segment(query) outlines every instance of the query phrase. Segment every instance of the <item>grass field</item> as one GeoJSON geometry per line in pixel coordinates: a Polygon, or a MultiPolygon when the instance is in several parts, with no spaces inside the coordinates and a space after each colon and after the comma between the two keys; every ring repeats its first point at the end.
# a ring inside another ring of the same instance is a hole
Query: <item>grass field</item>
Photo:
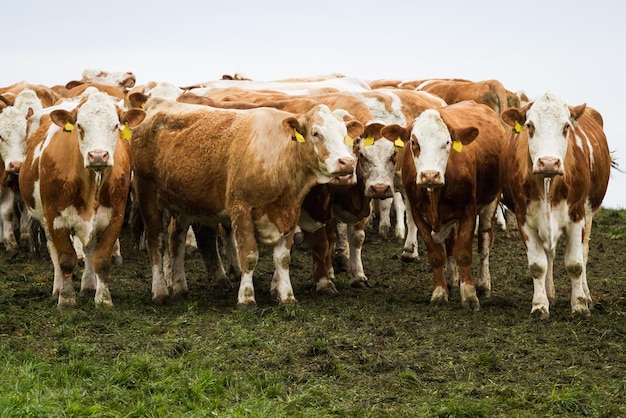
{"type": "Polygon", "coordinates": [[[519,238],[508,238],[499,230],[491,256],[492,298],[481,300],[481,311],[472,312],[462,309],[457,291],[446,306],[430,306],[431,277],[424,253],[418,263],[406,264],[400,261],[401,244],[368,234],[362,257],[372,288],[363,290],[349,288],[346,273],[337,274],[338,296],[318,297],[312,284],[310,258],[305,246],[294,248],[291,271],[297,305],[278,306],[269,299],[269,285],[272,275],[271,254],[264,248],[255,277],[257,309],[236,310],[236,291],[214,291],[209,285],[201,258],[196,252],[187,257],[187,276],[191,291],[189,298],[160,307],[150,299],[150,269],[146,253],[130,248],[127,229],[122,236],[124,264],[113,269],[110,287],[115,308],[96,308],[92,299],[81,299],[76,310],[59,310],[51,296],[52,267],[48,255],[20,254],[10,259],[0,249],[0,417],[153,417],[174,416],[197,417],[386,417],[625,417],[626,411],[626,210],[601,210],[594,221],[588,269],[589,285],[595,301],[590,318],[571,317],[568,282],[563,267],[562,248],[554,265],[558,302],[551,307],[551,318],[542,322],[530,316],[532,291],[523,244],[519,238]]]}

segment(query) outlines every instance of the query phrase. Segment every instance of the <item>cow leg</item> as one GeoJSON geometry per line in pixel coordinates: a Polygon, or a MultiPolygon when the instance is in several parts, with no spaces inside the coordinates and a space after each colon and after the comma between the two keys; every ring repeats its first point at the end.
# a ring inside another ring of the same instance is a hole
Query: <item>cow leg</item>
{"type": "Polygon", "coordinates": [[[470,209],[466,215],[459,223],[459,230],[453,244],[453,255],[459,268],[460,280],[460,292],[462,305],[466,308],[475,311],[480,310],[480,304],[476,293],[476,289],[471,270],[472,266],[472,245],[476,221],[475,210],[470,209]]]}
{"type": "Polygon", "coordinates": [[[589,247],[589,243],[592,226],[593,213],[590,212],[586,215],[585,220],[585,225],[583,243],[583,264],[582,281],[583,290],[587,299],[588,303],[592,303],[593,300],[587,282],[586,267],[588,260],[589,247]]]}
{"type": "Polygon", "coordinates": [[[163,211],[158,209],[155,186],[148,182],[141,182],[139,178],[135,176],[136,182],[136,191],[138,189],[141,215],[144,221],[145,229],[145,237],[152,270],[152,300],[156,303],[164,303],[168,297],[168,290],[166,281],[163,272],[164,233],[163,218],[163,211]]]}
{"type": "Polygon", "coordinates": [[[52,229],[54,226],[48,223],[48,228],[49,234],[47,242],[50,253],[55,269],[55,275],[53,287],[53,295],[58,296],[58,305],[60,308],[67,307],[76,307],[76,297],[72,282],[72,275],[77,263],[77,257],[70,239],[70,234],[68,229],[52,229]]]}
{"type": "Polygon", "coordinates": [[[549,256],[547,251],[545,250],[536,230],[531,229],[524,225],[523,228],[523,236],[526,236],[526,244],[528,263],[531,276],[533,280],[533,284],[534,290],[532,302],[531,314],[543,319],[549,318],[549,302],[546,290],[546,278],[549,263],[548,260],[549,256]]]}
{"type": "Polygon", "coordinates": [[[489,259],[490,253],[493,243],[493,221],[495,212],[503,213],[498,208],[498,198],[490,204],[484,206],[479,210],[478,225],[478,250],[480,259],[480,263],[476,283],[476,289],[478,294],[487,298],[491,296],[491,280],[489,264],[489,259]]]}
{"type": "Polygon", "coordinates": [[[222,232],[218,236],[218,240],[220,236],[223,241],[225,254],[227,259],[229,263],[229,273],[233,274],[239,280],[242,274],[242,270],[240,260],[238,253],[236,238],[234,233],[232,227],[223,225],[219,225],[217,230],[222,232]]]}
{"type": "Polygon", "coordinates": [[[584,221],[573,223],[567,227],[566,234],[567,240],[564,257],[565,263],[565,268],[569,276],[571,284],[571,305],[572,313],[589,317],[590,313],[588,305],[591,301],[588,295],[588,287],[586,294],[584,283],[587,277],[583,278],[583,273],[586,277],[584,258],[584,241],[588,232],[584,230],[584,221]]]}
{"type": "Polygon", "coordinates": [[[170,286],[172,291],[171,296],[174,298],[186,297],[189,292],[185,273],[184,262],[186,247],[186,242],[187,232],[190,226],[187,220],[180,216],[173,216],[170,221],[168,230],[169,234],[169,238],[168,251],[170,260],[171,278],[170,286]]]}
{"type": "Polygon", "coordinates": [[[396,225],[395,223],[394,238],[397,240],[401,241],[405,239],[406,234],[406,230],[405,215],[406,209],[402,193],[395,191],[393,197],[393,203],[396,216],[395,219],[396,225]]]}
{"type": "Polygon", "coordinates": [[[273,258],[275,269],[271,285],[270,291],[272,298],[281,304],[290,304],[298,302],[294,296],[292,285],[290,280],[289,271],[291,246],[293,245],[293,240],[295,227],[288,235],[281,237],[273,249],[273,258]]]}
{"type": "Polygon", "coordinates": [[[366,220],[365,218],[355,225],[349,224],[348,227],[348,238],[350,254],[348,262],[348,275],[350,280],[350,284],[352,287],[363,288],[370,287],[366,275],[365,275],[361,257],[363,244],[365,239],[365,232],[366,220]]]}
{"type": "Polygon", "coordinates": [[[14,192],[8,188],[3,189],[1,193],[0,200],[0,213],[2,221],[4,246],[6,251],[9,256],[13,256],[19,252],[19,247],[15,235],[13,222],[15,214],[14,211],[14,192]]]}
{"type": "Polygon", "coordinates": [[[237,308],[243,308],[250,307],[256,305],[255,295],[253,281],[253,273],[258,263],[259,255],[253,223],[249,213],[231,213],[231,220],[237,246],[237,252],[241,269],[241,276],[238,297],[237,308]]]}
{"type": "Polygon", "coordinates": [[[83,273],[81,277],[81,284],[79,296],[82,297],[91,297],[95,296],[97,287],[97,279],[94,271],[92,258],[95,250],[96,243],[94,237],[87,246],[84,246],[81,240],[77,236],[73,236],[73,245],[75,249],[78,248],[77,243],[81,243],[79,247],[84,261],[84,266],[83,273]]]}
{"type": "Polygon", "coordinates": [[[113,249],[112,256],[112,261],[114,265],[122,265],[123,261],[123,258],[121,252],[121,245],[118,237],[115,242],[113,249]]]}
{"type": "Polygon", "coordinates": [[[338,293],[336,288],[330,276],[330,268],[332,268],[332,263],[329,268],[330,250],[329,239],[327,235],[328,225],[332,226],[332,221],[314,231],[306,233],[307,238],[312,257],[313,265],[313,277],[317,293],[324,295],[330,295],[338,293]]]}
{"type": "Polygon", "coordinates": [[[336,268],[337,272],[343,271],[347,268],[349,257],[348,228],[346,224],[337,220],[335,223],[336,231],[335,237],[336,237],[334,249],[332,253],[333,255],[333,266],[336,268]]]}
{"type": "Polygon", "coordinates": [[[379,214],[378,235],[383,238],[388,238],[391,227],[391,208],[393,204],[393,198],[388,198],[386,199],[382,199],[378,201],[379,214]]]}
{"type": "Polygon", "coordinates": [[[213,288],[232,289],[232,285],[229,280],[223,265],[218,248],[218,234],[216,228],[211,227],[194,223],[193,228],[197,247],[202,257],[206,267],[209,280],[213,288]]]}
{"type": "Polygon", "coordinates": [[[20,246],[27,248],[31,247],[30,224],[30,214],[24,202],[20,200],[20,201],[16,203],[15,207],[19,216],[20,246]]]}
{"type": "Polygon", "coordinates": [[[404,262],[414,262],[419,259],[418,246],[418,228],[413,219],[412,212],[410,206],[410,202],[405,197],[405,206],[407,230],[406,238],[402,252],[401,259],[404,262]]]}

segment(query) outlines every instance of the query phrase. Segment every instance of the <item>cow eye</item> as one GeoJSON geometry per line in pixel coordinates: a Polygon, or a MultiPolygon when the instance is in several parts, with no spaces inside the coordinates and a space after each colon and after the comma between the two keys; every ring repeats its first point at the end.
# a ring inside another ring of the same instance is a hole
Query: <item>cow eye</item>
{"type": "Polygon", "coordinates": [[[565,124],[563,128],[563,136],[566,136],[570,127],[570,125],[569,124],[565,124]]]}

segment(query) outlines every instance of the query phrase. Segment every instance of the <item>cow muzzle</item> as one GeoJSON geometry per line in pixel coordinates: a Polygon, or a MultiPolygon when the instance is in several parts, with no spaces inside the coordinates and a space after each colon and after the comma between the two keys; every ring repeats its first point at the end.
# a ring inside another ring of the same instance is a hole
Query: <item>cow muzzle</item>
{"type": "Polygon", "coordinates": [[[10,163],[9,161],[8,170],[6,171],[16,174],[18,174],[22,165],[22,161],[11,161],[10,163]]]}
{"type": "Polygon", "coordinates": [[[426,170],[419,173],[418,183],[419,185],[430,188],[435,188],[440,187],[444,185],[444,180],[439,170],[426,170]]]}
{"type": "Polygon", "coordinates": [[[100,150],[96,150],[88,152],[88,168],[95,170],[101,170],[106,168],[110,165],[109,162],[110,160],[108,151],[100,150]]]}
{"type": "Polygon", "coordinates": [[[560,159],[555,157],[542,157],[538,158],[537,162],[533,168],[533,173],[545,177],[553,177],[557,175],[563,175],[563,167],[562,163],[560,159]]]}
{"type": "Polygon", "coordinates": [[[382,183],[377,183],[371,185],[366,192],[366,196],[375,199],[385,199],[393,197],[393,190],[390,184],[382,183]]]}

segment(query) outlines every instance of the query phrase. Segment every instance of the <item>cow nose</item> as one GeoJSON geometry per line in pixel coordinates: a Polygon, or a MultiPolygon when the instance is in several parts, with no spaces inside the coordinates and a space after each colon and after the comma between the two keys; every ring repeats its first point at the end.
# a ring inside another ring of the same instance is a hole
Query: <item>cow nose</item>
{"type": "Polygon", "coordinates": [[[19,173],[22,163],[21,161],[13,161],[9,163],[9,170],[14,173],[19,173]]]}
{"type": "Polygon", "coordinates": [[[379,183],[378,184],[374,184],[370,186],[370,190],[373,198],[380,199],[385,199],[391,197],[392,197],[392,192],[391,187],[389,184],[379,183]]]}
{"type": "Polygon", "coordinates": [[[100,150],[93,150],[95,151],[90,151],[88,154],[88,161],[91,166],[99,166],[108,165],[109,155],[108,151],[100,150]]]}
{"type": "Polygon", "coordinates": [[[562,174],[562,168],[560,159],[555,157],[543,157],[538,159],[538,174],[551,175],[562,174]]]}
{"type": "Polygon", "coordinates": [[[435,186],[439,186],[443,184],[441,178],[440,172],[436,170],[427,170],[421,172],[420,178],[421,184],[431,187],[435,186]]]}
{"type": "Polygon", "coordinates": [[[339,172],[345,173],[349,173],[354,171],[354,165],[355,161],[353,157],[346,157],[344,158],[340,158],[338,161],[338,166],[339,172]]]}

